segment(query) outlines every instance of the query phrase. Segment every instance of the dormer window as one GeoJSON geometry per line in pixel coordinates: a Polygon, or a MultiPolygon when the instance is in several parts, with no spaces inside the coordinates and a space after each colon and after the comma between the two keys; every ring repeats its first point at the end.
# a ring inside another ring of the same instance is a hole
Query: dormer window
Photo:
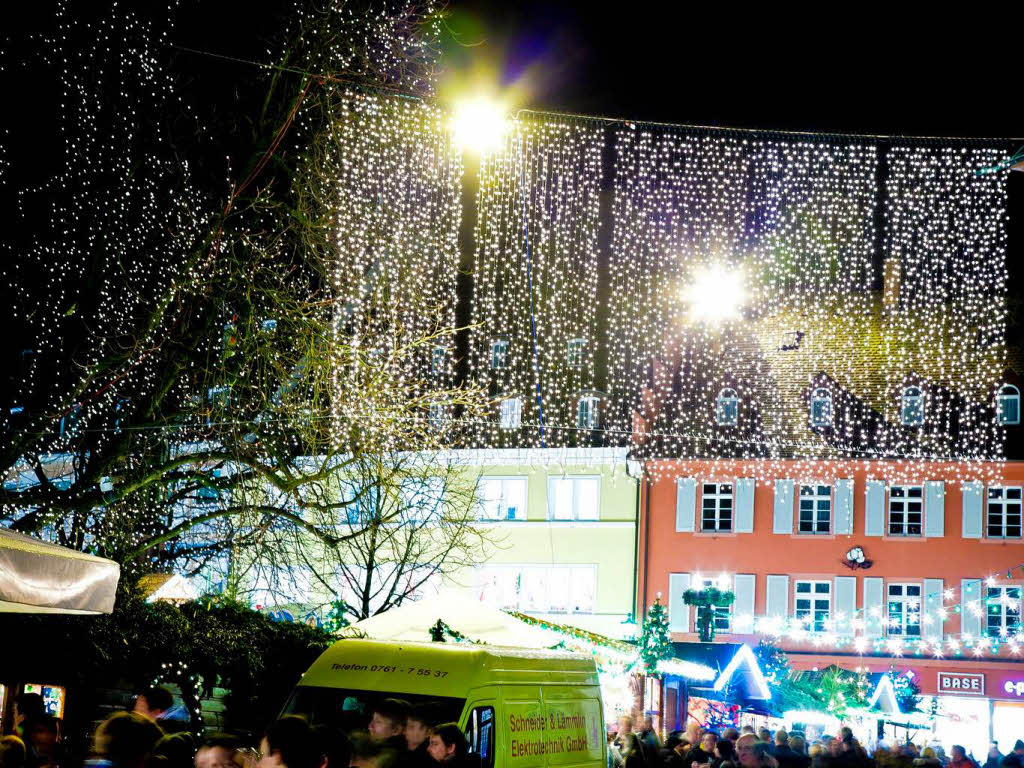
{"type": "Polygon", "coordinates": [[[438,375],[445,371],[447,359],[447,349],[441,346],[433,347],[431,359],[431,374],[438,375]]]}
{"type": "Polygon", "coordinates": [[[503,370],[508,367],[509,347],[509,341],[506,339],[496,339],[492,342],[491,353],[491,366],[492,370],[503,370]]]}
{"type": "Polygon", "coordinates": [[[720,426],[736,426],[738,423],[738,409],[739,401],[736,390],[727,387],[722,389],[719,393],[716,400],[716,423],[720,426]]]}
{"type": "Polygon", "coordinates": [[[586,395],[579,398],[577,409],[577,426],[581,429],[594,429],[598,428],[600,418],[599,405],[600,402],[598,397],[591,395],[586,395]]]}
{"type": "Polygon", "coordinates": [[[901,398],[901,406],[900,413],[901,423],[905,426],[919,426],[923,424],[924,418],[924,396],[921,389],[916,386],[907,386],[903,391],[901,398]]]}
{"type": "Polygon", "coordinates": [[[586,338],[575,338],[570,340],[567,345],[567,363],[570,367],[577,368],[583,367],[584,363],[586,348],[586,338]]]}
{"type": "Polygon", "coordinates": [[[439,403],[431,403],[429,407],[428,416],[428,421],[431,427],[438,430],[442,428],[445,416],[445,409],[443,404],[439,403]]]}
{"type": "Polygon", "coordinates": [[[817,388],[812,391],[810,406],[810,421],[812,427],[831,427],[833,424],[833,405],[831,392],[826,388],[817,388]]]}
{"type": "Polygon", "coordinates": [[[517,397],[503,399],[500,403],[499,408],[499,427],[506,430],[519,428],[521,426],[522,406],[522,399],[517,397]]]}
{"type": "Polygon", "coordinates": [[[782,333],[779,349],[782,351],[791,351],[799,349],[802,341],[805,335],[803,331],[788,331],[782,333]]]}
{"type": "Polygon", "coordinates": [[[1001,387],[996,397],[996,407],[997,423],[1000,425],[1018,425],[1020,422],[1020,393],[1018,388],[1014,385],[1006,384],[1001,387]]]}

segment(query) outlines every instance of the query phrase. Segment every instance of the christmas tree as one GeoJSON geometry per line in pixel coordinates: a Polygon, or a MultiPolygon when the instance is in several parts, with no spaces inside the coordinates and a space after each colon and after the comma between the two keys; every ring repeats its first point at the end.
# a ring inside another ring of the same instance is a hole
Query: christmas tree
{"type": "Polygon", "coordinates": [[[669,634],[668,618],[666,609],[656,597],[654,604],[650,606],[647,617],[644,622],[640,643],[640,654],[646,675],[657,675],[657,665],[659,661],[671,659],[674,655],[669,634]]]}

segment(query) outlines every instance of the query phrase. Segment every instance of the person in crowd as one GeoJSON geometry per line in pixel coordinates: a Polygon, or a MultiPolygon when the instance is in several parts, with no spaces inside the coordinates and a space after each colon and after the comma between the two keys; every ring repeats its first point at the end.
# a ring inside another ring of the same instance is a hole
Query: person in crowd
{"type": "Polygon", "coordinates": [[[819,743],[815,743],[808,748],[808,756],[810,760],[811,768],[824,768],[829,754],[823,745],[819,743]]]}
{"type": "Polygon", "coordinates": [[[142,691],[136,695],[132,711],[143,715],[157,722],[165,733],[175,733],[188,730],[191,719],[189,712],[182,704],[175,707],[173,693],[165,686],[153,686],[142,691]]]}
{"type": "Polygon", "coordinates": [[[961,745],[952,745],[951,751],[950,768],[978,768],[977,763],[966,754],[966,749],[961,745]]]}
{"type": "Polygon", "coordinates": [[[723,730],[721,738],[732,742],[734,746],[736,741],[739,737],[741,733],[734,727],[728,727],[723,730]]]}
{"type": "Polygon", "coordinates": [[[404,734],[411,706],[404,700],[389,698],[380,702],[374,707],[368,730],[372,739],[377,742],[385,749],[393,751],[402,759],[409,748],[404,734]]]}
{"type": "Polygon", "coordinates": [[[194,761],[195,768],[238,768],[236,758],[242,747],[241,742],[233,736],[225,734],[215,734],[205,738],[196,751],[194,761]]]}
{"type": "Polygon", "coordinates": [[[997,742],[993,741],[990,744],[986,759],[983,768],[1000,768],[1004,756],[999,751],[997,742]]]}
{"type": "Polygon", "coordinates": [[[762,726],[757,731],[758,740],[769,744],[770,745],[772,741],[770,732],[767,728],[762,726]]]}
{"type": "Polygon", "coordinates": [[[798,734],[791,734],[789,737],[788,746],[799,759],[798,768],[808,768],[810,764],[810,759],[807,755],[807,746],[804,737],[798,734]]]}
{"type": "Polygon", "coordinates": [[[701,737],[703,732],[700,726],[694,720],[690,720],[686,728],[685,740],[689,743],[690,747],[693,748],[700,744],[701,737]]]}
{"type": "Polygon", "coordinates": [[[322,757],[312,728],[304,717],[289,715],[278,720],[268,727],[261,741],[258,768],[318,768],[322,757]]]}
{"type": "Polygon", "coordinates": [[[625,759],[625,753],[629,747],[629,737],[633,730],[632,717],[625,715],[619,718],[618,725],[618,729],[612,743],[616,756],[615,766],[623,766],[625,759]]]}
{"type": "Polygon", "coordinates": [[[160,739],[155,748],[151,762],[154,768],[193,768],[196,750],[194,738],[188,732],[179,732],[171,734],[167,734],[160,739]]]}
{"type": "Polygon", "coordinates": [[[320,757],[318,768],[344,768],[350,764],[352,749],[351,740],[344,732],[335,727],[324,725],[313,726],[313,731],[317,746],[317,752],[320,757]]]}
{"type": "Polygon", "coordinates": [[[1018,739],[1015,743],[1013,750],[1004,757],[1002,762],[1003,768],[1024,768],[1024,741],[1018,739]]]}
{"type": "Polygon", "coordinates": [[[432,762],[428,752],[430,730],[436,723],[436,707],[429,704],[419,704],[409,711],[404,732],[408,752],[406,763],[410,768],[429,768],[432,762]]]}
{"type": "Polygon", "coordinates": [[[656,763],[658,754],[661,748],[661,744],[660,739],[655,731],[652,717],[648,715],[644,719],[643,726],[641,730],[638,734],[645,762],[653,767],[656,763]]]}
{"type": "Polygon", "coordinates": [[[936,754],[935,750],[930,747],[926,747],[921,752],[920,757],[913,759],[913,765],[919,768],[941,768],[941,763],[936,754]]]}
{"type": "Polygon", "coordinates": [[[742,734],[736,743],[736,752],[741,768],[778,768],[778,764],[769,752],[769,743],[758,740],[754,733],[742,734]]]}
{"type": "Polygon", "coordinates": [[[430,730],[428,753],[435,763],[446,768],[464,768],[467,764],[468,743],[465,736],[457,723],[446,723],[434,727],[430,730]]]}
{"type": "Polygon", "coordinates": [[[396,758],[395,750],[385,748],[382,742],[376,741],[368,733],[356,732],[352,735],[351,746],[351,754],[349,764],[350,768],[387,768],[393,765],[396,758]]]}
{"type": "Polygon", "coordinates": [[[100,724],[94,736],[94,758],[87,764],[109,768],[145,768],[149,763],[157,744],[164,734],[160,727],[150,718],[135,712],[116,712],[100,724]]]}
{"type": "Polygon", "coordinates": [[[717,742],[717,735],[712,731],[705,731],[701,736],[700,740],[697,746],[691,749],[684,757],[685,768],[694,768],[694,765],[699,766],[712,762],[715,758],[715,749],[717,742]]]}
{"type": "Polygon", "coordinates": [[[27,752],[25,744],[19,737],[12,735],[9,735],[0,737],[0,768],[25,768],[27,756],[27,752]]]}
{"type": "Polygon", "coordinates": [[[41,719],[47,714],[44,700],[40,694],[23,692],[14,699],[14,724],[16,733],[24,738],[25,728],[28,723],[41,719]]]}
{"type": "Polygon", "coordinates": [[[716,742],[715,750],[716,758],[712,764],[712,768],[738,768],[739,761],[735,749],[733,740],[722,738],[716,742]]]}
{"type": "Polygon", "coordinates": [[[45,714],[40,717],[28,717],[22,723],[22,738],[27,750],[26,765],[30,768],[41,768],[45,766],[57,766],[60,762],[60,738],[61,724],[57,718],[49,714],[45,714]]]}
{"type": "Polygon", "coordinates": [[[663,768],[687,768],[683,760],[683,756],[687,748],[682,732],[678,731],[674,731],[668,735],[663,747],[659,750],[657,765],[663,768]]]}
{"type": "Polygon", "coordinates": [[[747,734],[756,735],[753,726],[749,725],[743,725],[740,730],[740,734],[743,735],[747,734]]]}

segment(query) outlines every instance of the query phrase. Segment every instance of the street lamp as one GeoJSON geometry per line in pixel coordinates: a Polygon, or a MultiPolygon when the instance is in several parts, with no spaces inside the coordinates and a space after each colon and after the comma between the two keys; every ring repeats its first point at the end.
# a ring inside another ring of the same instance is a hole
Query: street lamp
{"type": "Polygon", "coordinates": [[[505,135],[507,121],[502,105],[486,99],[475,99],[462,102],[456,106],[454,118],[454,128],[455,138],[458,144],[479,154],[500,147],[505,135]]]}
{"type": "Polygon", "coordinates": [[[729,267],[719,264],[713,264],[699,269],[694,273],[692,282],[683,292],[683,299],[690,305],[690,317],[693,322],[704,321],[712,324],[738,318],[745,298],[744,284],[742,270],[737,267],[729,267]]]}

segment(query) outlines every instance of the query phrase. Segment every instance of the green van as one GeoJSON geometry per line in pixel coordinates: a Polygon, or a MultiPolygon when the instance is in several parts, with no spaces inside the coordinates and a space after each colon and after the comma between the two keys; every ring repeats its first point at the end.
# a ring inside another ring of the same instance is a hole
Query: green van
{"type": "Polygon", "coordinates": [[[430,701],[444,718],[458,723],[467,735],[471,753],[479,760],[481,768],[513,768],[586,766],[590,768],[605,768],[606,744],[602,702],[594,659],[570,653],[467,644],[392,642],[345,638],[327,649],[303,676],[284,709],[284,714],[304,714],[315,724],[325,724],[349,730],[359,727],[381,698],[401,698],[413,704],[430,701]]]}

